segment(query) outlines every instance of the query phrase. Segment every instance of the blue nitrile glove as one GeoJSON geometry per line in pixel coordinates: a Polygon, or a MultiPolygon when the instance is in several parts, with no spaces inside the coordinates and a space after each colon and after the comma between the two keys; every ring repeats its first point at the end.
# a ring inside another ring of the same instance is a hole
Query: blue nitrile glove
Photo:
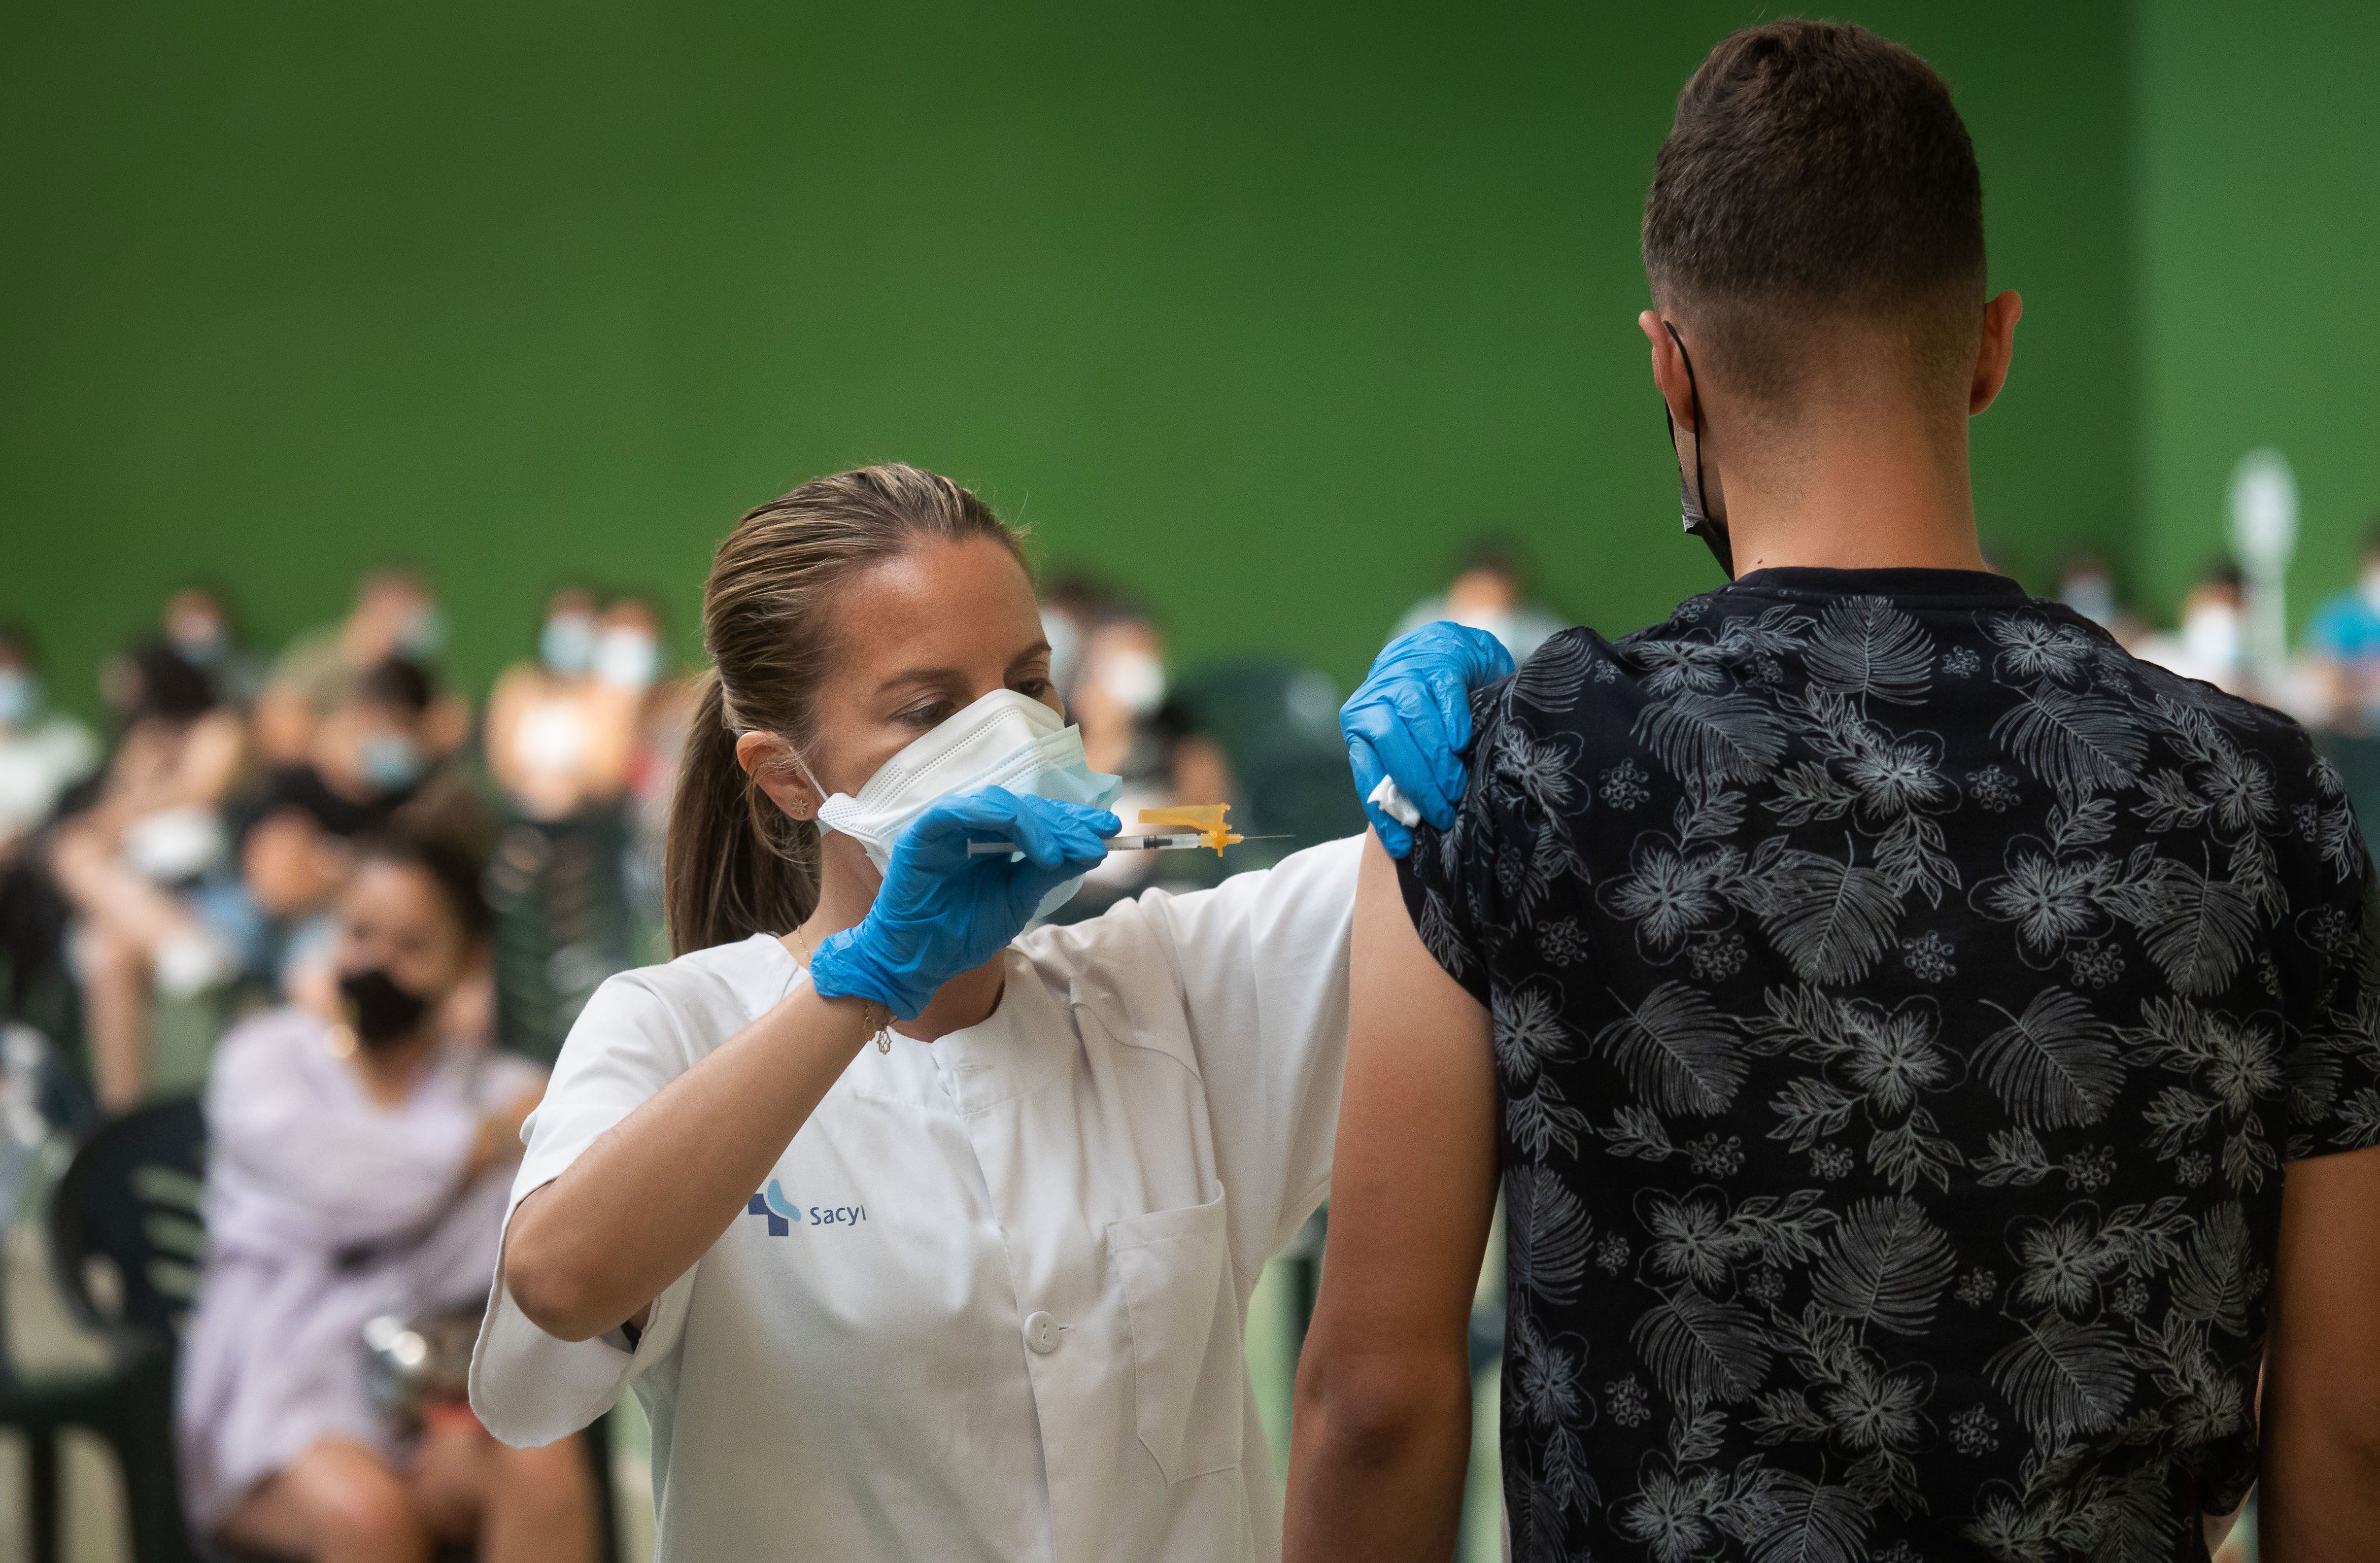
{"type": "Polygon", "coordinates": [[[1376,659],[1365,681],[1341,709],[1341,722],[1359,796],[1384,848],[1396,858],[1407,855],[1413,843],[1410,825],[1424,819],[1440,830],[1451,827],[1467,782],[1460,753],[1471,743],[1470,689],[1513,674],[1515,664],[1493,634],[1442,621],[1422,626],[1391,641],[1376,659]],[[1382,782],[1390,781],[1407,805],[1405,820],[1393,817],[1382,782]]]}
{"type": "Polygon", "coordinates": [[[852,996],[879,1001],[903,1021],[916,1018],[946,979],[982,964],[1024,929],[1045,893],[1105,859],[1105,838],[1121,829],[1114,813],[988,786],[937,801],[902,831],[895,842],[873,907],[862,923],[820,940],[810,967],[812,987],[823,996],[852,996]],[[1023,854],[968,854],[969,841],[1013,840],[1023,854]]]}

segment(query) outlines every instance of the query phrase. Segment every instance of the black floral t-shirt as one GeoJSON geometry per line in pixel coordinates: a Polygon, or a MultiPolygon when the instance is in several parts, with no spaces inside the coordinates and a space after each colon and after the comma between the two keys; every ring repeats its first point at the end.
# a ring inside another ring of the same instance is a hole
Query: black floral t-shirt
{"type": "Polygon", "coordinates": [[[2380,1018],[2369,861],[2338,776],[2288,719],[2132,659],[2088,622],[1997,576],[1955,572],[1767,570],[1681,605],[1670,622],[1613,643],[1580,629],[1549,640],[1512,679],[1477,693],[1471,788],[1451,830],[1418,830],[1403,889],[1427,947],[1493,1014],[1509,1249],[1503,1448],[1516,1557],[1840,1563],[1970,1557],[2110,1563],[2205,1556],[2196,1515],[2233,1508],[2254,1472],[2252,1408],[2284,1161],[2380,1142],[2380,1018]]]}

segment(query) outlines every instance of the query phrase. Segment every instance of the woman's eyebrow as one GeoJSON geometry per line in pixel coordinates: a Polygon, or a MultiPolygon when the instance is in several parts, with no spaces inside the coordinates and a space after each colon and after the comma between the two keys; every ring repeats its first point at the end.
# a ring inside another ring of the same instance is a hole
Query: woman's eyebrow
{"type": "Polygon", "coordinates": [[[1020,652],[1009,664],[1012,669],[1021,664],[1028,662],[1039,658],[1046,658],[1050,654],[1051,648],[1046,639],[1036,642],[1020,652]]]}
{"type": "Polygon", "coordinates": [[[965,675],[956,669],[928,668],[904,670],[880,680],[877,692],[882,694],[908,686],[925,686],[948,685],[960,682],[965,675]]]}

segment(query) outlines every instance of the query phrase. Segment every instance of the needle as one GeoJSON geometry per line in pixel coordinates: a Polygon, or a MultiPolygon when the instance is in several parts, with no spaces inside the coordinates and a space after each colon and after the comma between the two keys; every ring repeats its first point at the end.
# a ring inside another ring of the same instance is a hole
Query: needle
{"type": "MultiPolygon", "coordinates": [[[[1208,844],[1205,837],[1196,831],[1181,833],[1121,836],[1110,839],[1107,843],[1109,852],[1176,850],[1205,847],[1208,844]]],[[[1018,852],[1016,844],[1009,840],[970,842],[968,849],[969,856],[1018,852]]],[[[1243,841],[1291,839],[1285,835],[1237,838],[1243,841]]]]}

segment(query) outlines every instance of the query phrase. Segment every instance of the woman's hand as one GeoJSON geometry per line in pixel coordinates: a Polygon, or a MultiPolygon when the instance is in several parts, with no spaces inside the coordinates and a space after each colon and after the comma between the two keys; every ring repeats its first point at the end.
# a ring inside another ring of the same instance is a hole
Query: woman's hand
{"type": "Polygon", "coordinates": [[[1356,788],[1378,838],[1390,856],[1404,857],[1412,848],[1411,826],[1425,819],[1438,830],[1451,828],[1467,782],[1461,755],[1471,740],[1470,690],[1514,673],[1512,660],[1494,635],[1441,621],[1423,626],[1393,640],[1377,658],[1366,680],[1342,709],[1341,721],[1356,788]],[[1384,782],[1392,782],[1407,813],[1393,814],[1380,793],[1384,782]]]}
{"type": "Polygon", "coordinates": [[[988,787],[940,800],[905,830],[893,847],[882,886],[866,920],[820,942],[811,965],[811,984],[822,997],[859,997],[882,1004],[899,1019],[914,1020],[947,979],[982,964],[1022,931],[1046,893],[1105,859],[1104,840],[1121,828],[1115,814],[988,787]],[[1013,840],[1020,854],[969,854],[970,841],[1013,840]]]}

